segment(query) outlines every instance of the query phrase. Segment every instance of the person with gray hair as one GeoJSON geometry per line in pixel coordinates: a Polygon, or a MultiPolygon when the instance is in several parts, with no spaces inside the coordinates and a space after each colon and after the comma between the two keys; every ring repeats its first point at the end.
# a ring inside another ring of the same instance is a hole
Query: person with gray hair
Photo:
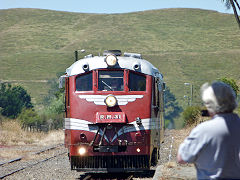
{"type": "Polygon", "coordinates": [[[201,88],[201,94],[203,102],[210,114],[222,113],[231,112],[237,107],[236,95],[232,88],[228,85],[222,82],[215,82],[210,85],[207,83],[203,84],[201,88]]]}
{"type": "Polygon", "coordinates": [[[207,83],[203,84],[201,88],[201,95],[203,102],[207,109],[212,119],[204,122],[193,128],[190,134],[179,147],[178,151],[177,160],[180,163],[194,163],[197,171],[197,179],[240,179],[240,117],[232,111],[237,107],[236,94],[230,86],[222,82],[214,82],[210,85],[207,83]]]}

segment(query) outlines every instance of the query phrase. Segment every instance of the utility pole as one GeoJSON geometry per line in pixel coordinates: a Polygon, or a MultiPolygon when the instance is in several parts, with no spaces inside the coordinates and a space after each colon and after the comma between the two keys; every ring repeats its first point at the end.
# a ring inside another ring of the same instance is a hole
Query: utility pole
{"type": "Polygon", "coordinates": [[[193,98],[193,84],[189,83],[185,82],[187,83],[183,83],[185,84],[183,85],[190,86],[190,106],[192,106],[193,98]]]}

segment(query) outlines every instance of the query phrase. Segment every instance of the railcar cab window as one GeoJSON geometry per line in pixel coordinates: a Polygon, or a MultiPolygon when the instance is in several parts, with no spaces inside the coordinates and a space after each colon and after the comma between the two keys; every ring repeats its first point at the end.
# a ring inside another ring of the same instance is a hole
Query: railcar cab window
{"type": "Polygon", "coordinates": [[[123,81],[124,73],[123,71],[98,71],[98,90],[101,91],[123,91],[124,89],[124,85],[123,81]]]}
{"type": "Polygon", "coordinates": [[[146,77],[143,75],[137,74],[139,73],[131,72],[130,70],[129,75],[129,91],[146,91],[146,77]]]}
{"type": "Polygon", "coordinates": [[[90,72],[90,73],[77,76],[76,79],[76,91],[92,91],[93,87],[92,86],[92,72],[90,72]]]}

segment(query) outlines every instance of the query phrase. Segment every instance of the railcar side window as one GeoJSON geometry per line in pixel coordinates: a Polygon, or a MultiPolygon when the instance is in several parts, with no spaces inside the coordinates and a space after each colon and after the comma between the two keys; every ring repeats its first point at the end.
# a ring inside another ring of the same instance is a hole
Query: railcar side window
{"type": "Polygon", "coordinates": [[[93,87],[92,86],[92,73],[88,73],[88,74],[81,75],[76,77],[76,91],[92,91],[93,87]]]}
{"type": "Polygon", "coordinates": [[[143,75],[138,74],[133,72],[130,72],[129,75],[129,90],[132,91],[145,91],[146,89],[146,77],[143,75]]]}
{"type": "Polygon", "coordinates": [[[99,71],[98,76],[98,90],[101,91],[123,91],[124,89],[123,77],[124,73],[123,71],[99,71]]]}

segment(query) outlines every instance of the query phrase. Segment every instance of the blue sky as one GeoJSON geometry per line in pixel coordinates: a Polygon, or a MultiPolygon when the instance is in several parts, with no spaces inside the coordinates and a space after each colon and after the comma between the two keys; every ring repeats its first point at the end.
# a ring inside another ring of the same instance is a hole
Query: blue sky
{"type": "Polygon", "coordinates": [[[120,0],[116,1],[112,0],[0,0],[0,9],[17,8],[35,8],[56,10],[73,12],[94,13],[123,13],[139,11],[155,9],[174,8],[197,8],[204,9],[213,10],[225,13],[232,13],[232,10],[226,10],[226,8],[222,2],[222,0],[164,0],[120,0]]]}

